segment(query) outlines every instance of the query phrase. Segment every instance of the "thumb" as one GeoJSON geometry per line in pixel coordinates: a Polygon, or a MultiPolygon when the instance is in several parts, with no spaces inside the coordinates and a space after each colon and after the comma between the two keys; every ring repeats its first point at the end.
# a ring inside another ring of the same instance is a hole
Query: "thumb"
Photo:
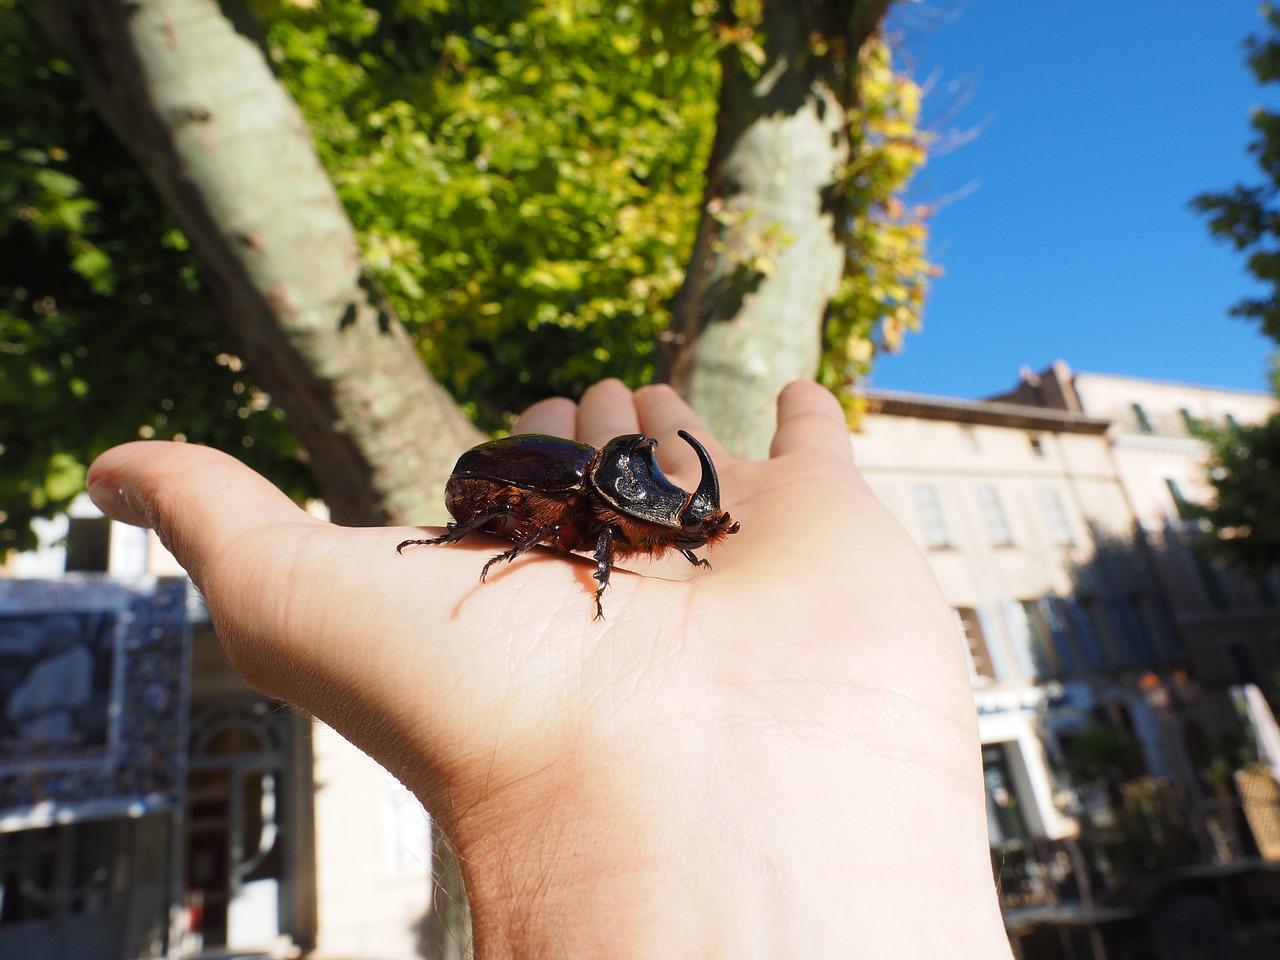
{"type": "Polygon", "coordinates": [[[372,601],[377,562],[391,567],[394,553],[381,531],[335,527],[306,514],[270,482],[229,455],[193,444],[151,441],[131,443],[106,451],[91,466],[87,478],[90,497],[110,518],[152,528],[202,592],[229,663],[253,686],[278,699],[289,701],[341,728],[341,711],[334,704],[358,705],[350,690],[359,685],[367,700],[377,695],[378,683],[403,672],[377,644],[383,632],[371,619],[380,606],[372,601]]]}
{"type": "MultiPolygon", "coordinates": [[[[91,464],[86,480],[91,499],[112,519],[153,529],[202,593],[229,660],[254,685],[279,696],[282,678],[269,676],[265,666],[273,659],[268,650],[281,644],[289,634],[288,605],[282,602],[282,591],[274,589],[299,554],[298,546],[313,532],[328,526],[305,513],[267,480],[229,455],[207,447],[183,443],[149,441],[126,444],[106,451],[91,464]]],[[[309,590],[316,578],[303,575],[299,591],[309,590]]],[[[301,609],[313,610],[317,604],[309,600],[301,609]]]]}
{"type": "Polygon", "coordinates": [[[264,525],[317,523],[270,482],[227,454],[200,445],[162,441],[139,441],[112,448],[97,458],[88,470],[87,485],[90,498],[108,517],[125,523],[154,529],[164,544],[198,584],[212,556],[231,543],[262,533],[264,525]]]}
{"type": "MultiPolygon", "coordinates": [[[[414,694],[425,671],[420,664],[405,665],[423,655],[424,645],[410,642],[419,636],[420,619],[378,600],[382,581],[397,582],[384,570],[398,571],[403,584],[420,575],[421,567],[397,562],[394,535],[377,528],[341,528],[309,516],[266,479],[228,455],[198,445],[151,441],[130,443],[104,452],[91,466],[87,478],[90,497],[110,518],[154,529],[203,594],[229,664],[255,689],[322,719],[384,763],[406,763],[407,752],[391,753],[392,745],[407,742],[420,716],[414,694]],[[402,644],[387,641],[400,636],[411,638],[402,644]]],[[[471,582],[475,574],[470,564],[458,564],[471,582]]]]}

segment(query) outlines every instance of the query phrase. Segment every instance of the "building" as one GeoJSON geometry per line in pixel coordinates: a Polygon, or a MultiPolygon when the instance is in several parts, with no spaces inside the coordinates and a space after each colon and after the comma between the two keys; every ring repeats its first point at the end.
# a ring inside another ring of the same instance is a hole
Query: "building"
{"type": "Polygon", "coordinates": [[[1186,504],[1208,500],[1212,492],[1206,481],[1208,445],[1196,434],[1202,425],[1246,424],[1264,421],[1275,409],[1274,398],[1267,394],[1076,372],[1060,360],[1038,375],[1024,370],[1019,386],[997,399],[1106,419],[1116,474],[1122,484],[1186,653],[1191,674],[1204,684],[1217,687],[1243,683],[1272,684],[1280,675],[1280,617],[1277,613],[1280,582],[1276,572],[1256,581],[1224,569],[1193,549],[1199,528],[1185,519],[1186,504]]]}
{"type": "Polygon", "coordinates": [[[261,697],[228,668],[199,597],[152,533],[106,520],[84,499],[42,531],[40,550],[13,557],[0,578],[0,698],[11,704],[24,687],[42,686],[46,708],[69,673],[41,686],[30,679],[58,653],[55,628],[71,619],[89,653],[83,673],[91,679],[84,700],[98,704],[78,750],[14,734],[15,721],[0,722],[0,957],[80,957],[88,960],[197,955],[208,950],[256,956],[292,956],[311,951],[330,956],[419,957],[433,904],[431,822],[410,792],[327,727],[261,697]],[[137,629],[163,619],[168,625],[146,670],[137,629]],[[93,764],[103,772],[66,790],[69,776],[93,764]],[[146,699],[159,693],[166,714],[160,723],[146,699]],[[157,754],[153,738],[162,728],[167,751],[157,754]],[[140,789],[138,767],[151,771],[140,789]]]}
{"type": "Polygon", "coordinates": [[[68,578],[56,581],[0,581],[0,955],[8,957],[155,956],[167,943],[170,907],[175,893],[175,845],[181,813],[185,764],[185,684],[189,646],[185,583],[181,580],[150,579],[130,582],[68,578]]]}
{"type": "Polygon", "coordinates": [[[964,401],[870,391],[863,431],[853,439],[856,460],[873,487],[921,546],[953,607],[969,657],[983,749],[990,834],[1007,926],[1021,956],[1106,955],[1109,949],[1181,956],[1191,928],[1208,955],[1234,957],[1232,942],[1272,936],[1280,911],[1273,861],[1280,857],[1280,788],[1254,751],[1256,731],[1275,724],[1265,700],[1280,697],[1280,615],[1276,574],[1252,581],[1223,569],[1193,548],[1201,529],[1187,518],[1186,504],[1208,497],[1202,423],[1257,422],[1274,411],[1274,398],[1263,394],[1074,372],[1060,361],[1038,375],[1025,371],[1016,389],[983,401],[964,401]]]}
{"type": "Polygon", "coordinates": [[[1073,739],[1103,724],[1116,725],[1140,746],[1130,763],[1153,776],[1175,779],[1189,776],[1189,766],[1167,716],[1130,677],[1170,674],[1182,659],[1156,582],[1134,539],[1133,514],[1109,452],[1109,421],[1072,412],[985,401],[965,401],[874,391],[866,393],[869,409],[853,442],[857,464],[875,491],[924,550],[956,617],[968,654],[983,746],[992,846],[1076,837],[1081,797],[1063,773],[1073,739]]]}

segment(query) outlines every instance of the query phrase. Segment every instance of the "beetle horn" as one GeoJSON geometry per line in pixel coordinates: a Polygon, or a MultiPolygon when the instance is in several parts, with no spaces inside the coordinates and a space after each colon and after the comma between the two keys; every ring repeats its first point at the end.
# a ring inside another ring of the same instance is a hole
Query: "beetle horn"
{"type": "Polygon", "coordinates": [[[720,493],[717,474],[713,462],[703,445],[686,431],[680,430],[677,435],[687,442],[695,451],[701,464],[702,472],[701,480],[689,504],[689,512],[711,516],[720,510],[720,493]]]}

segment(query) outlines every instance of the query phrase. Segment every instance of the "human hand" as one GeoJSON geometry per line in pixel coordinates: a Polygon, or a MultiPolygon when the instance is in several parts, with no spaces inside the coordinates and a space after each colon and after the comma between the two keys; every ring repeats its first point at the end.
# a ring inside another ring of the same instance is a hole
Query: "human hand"
{"type": "Polygon", "coordinates": [[[603,621],[594,621],[592,565],[537,550],[477,581],[480,568],[503,542],[485,536],[396,555],[411,529],[336,528],[306,515],[263,479],[222,453],[182,444],[134,443],[105,453],[90,470],[90,493],[106,513],[154,528],[201,588],[232,665],[261,691],[319,717],[380,761],[415,791],[457,849],[472,900],[477,956],[662,957],[1007,956],[987,850],[976,723],[957,631],[922,556],[857,475],[839,404],[815,384],[795,383],[779,398],[779,425],[770,460],[755,464],[726,457],[684,403],[665,386],[631,392],[609,380],[589,390],[578,406],[562,400],[535,405],[516,429],[571,436],[598,446],[613,436],[639,431],[660,438],[659,461],[669,477],[689,490],[697,483],[698,463],[674,432],[684,427],[706,444],[720,472],[723,504],[743,526],[711,555],[711,572],[676,566],[614,572],[603,621]]]}

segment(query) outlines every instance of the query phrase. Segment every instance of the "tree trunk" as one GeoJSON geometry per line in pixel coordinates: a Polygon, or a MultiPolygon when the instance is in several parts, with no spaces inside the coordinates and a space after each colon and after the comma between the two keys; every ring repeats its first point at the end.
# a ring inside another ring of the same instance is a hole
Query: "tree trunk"
{"type": "MultiPolygon", "coordinates": [[[[238,33],[214,0],[44,0],[40,20],[78,72],[99,112],[138,160],[191,242],[203,266],[203,279],[243,343],[244,358],[258,381],[286,413],[291,428],[310,456],[311,465],[335,522],[350,524],[420,523],[441,519],[441,490],[458,454],[481,437],[439,384],[429,377],[398,319],[363,274],[354,231],[315,153],[309,130],[292,100],[275,79],[255,43],[238,33]]],[[[426,948],[436,958],[469,954],[470,930],[457,862],[448,857],[426,948]]]]}
{"type": "Polygon", "coordinates": [[[399,321],[363,277],[354,231],[315,152],[309,131],[295,104],[273,76],[258,46],[236,30],[213,0],[45,0],[39,12],[42,22],[79,73],[97,109],[138,160],[186,234],[203,265],[203,280],[242,341],[244,358],[257,380],[280,406],[304,448],[335,521],[348,524],[420,523],[440,518],[440,491],[458,453],[480,437],[444,390],[428,376],[399,321]]]}
{"type": "Polygon", "coordinates": [[[726,45],[717,132],[708,166],[705,204],[686,279],[674,302],[672,328],[662,344],[659,377],[672,383],[693,405],[725,446],[738,456],[765,457],[774,428],[774,398],[789,380],[814,377],[820,359],[823,316],[845,269],[843,226],[837,185],[850,158],[849,115],[855,103],[859,51],[878,26],[889,0],[763,0],[759,25],[724,24],[725,35],[740,42],[726,45]],[[763,61],[748,69],[746,43],[763,34],[763,61]]]}

